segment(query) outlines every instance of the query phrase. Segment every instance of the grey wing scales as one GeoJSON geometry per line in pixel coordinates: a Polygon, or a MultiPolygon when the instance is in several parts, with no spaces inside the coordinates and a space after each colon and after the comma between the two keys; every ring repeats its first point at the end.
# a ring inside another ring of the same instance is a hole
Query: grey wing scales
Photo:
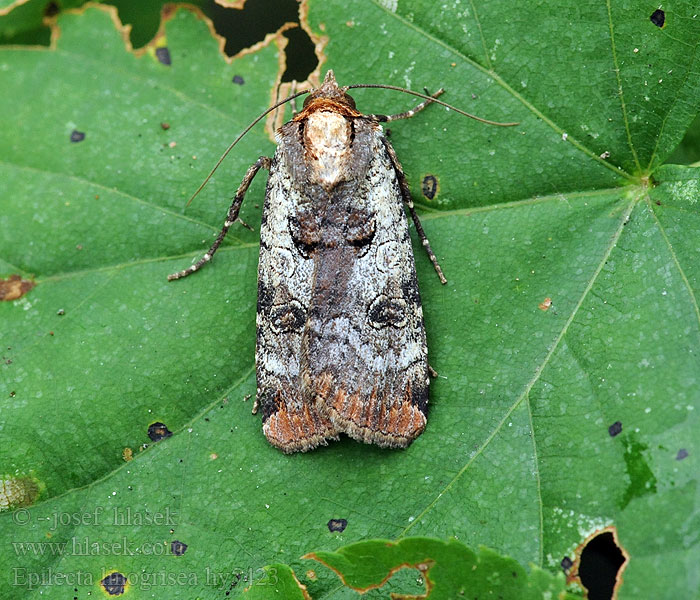
{"type": "Polygon", "coordinates": [[[285,452],[306,451],[326,442],[327,438],[334,438],[338,435],[328,417],[318,412],[311,396],[305,393],[301,381],[301,342],[311,299],[311,281],[313,273],[313,261],[298,251],[291,237],[289,226],[289,214],[295,214],[300,197],[287,168],[280,168],[280,161],[285,162],[285,145],[282,140],[273,161],[268,181],[261,228],[261,242],[258,273],[257,343],[256,347],[257,395],[263,414],[263,430],[269,442],[285,452]]]}
{"type": "Polygon", "coordinates": [[[356,120],[354,140],[368,150],[356,157],[353,185],[335,187],[321,212],[325,220],[320,223],[306,326],[302,336],[301,369],[304,387],[313,393],[319,414],[327,417],[335,429],[361,441],[387,447],[405,447],[423,431],[426,423],[429,379],[425,333],[410,236],[396,174],[377,126],[356,120]]]}

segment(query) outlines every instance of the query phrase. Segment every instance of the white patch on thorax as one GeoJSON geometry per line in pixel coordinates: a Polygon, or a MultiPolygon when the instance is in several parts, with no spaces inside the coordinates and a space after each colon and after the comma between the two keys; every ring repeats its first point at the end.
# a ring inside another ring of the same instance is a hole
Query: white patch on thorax
{"type": "Polygon", "coordinates": [[[347,119],[338,113],[325,111],[319,111],[310,115],[306,121],[304,133],[307,156],[312,167],[312,181],[321,185],[327,189],[331,188],[342,179],[343,167],[350,145],[351,126],[347,119]]]}

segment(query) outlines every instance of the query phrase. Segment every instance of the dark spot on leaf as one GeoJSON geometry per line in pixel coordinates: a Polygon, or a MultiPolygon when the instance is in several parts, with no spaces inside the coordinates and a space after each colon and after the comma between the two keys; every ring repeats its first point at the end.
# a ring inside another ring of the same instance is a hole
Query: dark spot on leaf
{"type": "Polygon", "coordinates": [[[113,572],[102,579],[100,583],[109,596],[118,596],[124,594],[127,581],[126,577],[121,573],[117,572],[113,572]]]}
{"type": "Polygon", "coordinates": [[[45,7],[43,13],[44,16],[49,18],[55,16],[59,13],[60,9],[59,5],[55,2],[51,1],[45,7]]]}
{"type": "Polygon", "coordinates": [[[61,309],[58,309],[57,314],[59,316],[63,316],[65,315],[65,311],[62,307],[61,309]]]}
{"type": "Polygon", "coordinates": [[[622,429],[622,424],[620,421],[616,421],[616,422],[609,426],[608,430],[611,437],[614,437],[621,433],[622,429]]]}
{"type": "Polygon", "coordinates": [[[160,422],[156,422],[148,426],[148,436],[152,441],[156,442],[169,437],[172,435],[172,432],[168,429],[166,425],[160,422]]]}
{"type": "Polygon", "coordinates": [[[566,572],[573,566],[573,561],[567,556],[565,556],[561,561],[560,566],[561,564],[562,569],[566,572]]]}
{"type": "Polygon", "coordinates": [[[346,529],[347,525],[347,519],[330,519],[327,524],[328,528],[330,532],[342,532],[346,529]]]}
{"type": "Polygon", "coordinates": [[[35,283],[29,280],[23,280],[19,274],[12,274],[6,279],[0,279],[0,301],[12,301],[20,298],[35,286],[35,283]]]}
{"type": "Polygon", "coordinates": [[[426,175],[422,181],[421,187],[422,193],[427,199],[432,200],[436,196],[438,188],[438,182],[436,177],[432,175],[426,175]]]}
{"type": "Polygon", "coordinates": [[[81,132],[77,130],[73,130],[71,133],[70,137],[70,141],[74,143],[80,142],[84,140],[86,135],[84,132],[81,132]]]}
{"type": "Polygon", "coordinates": [[[188,546],[185,543],[175,540],[171,542],[171,553],[176,556],[183,556],[186,551],[188,546]]]}
{"type": "Polygon", "coordinates": [[[165,122],[162,122],[161,124],[161,128],[164,130],[168,130],[170,127],[169,123],[165,122]]]}
{"type": "Polygon", "coordinates": [[[167,47],[160,47],[155,49],[155,54],[160,63],[167,66],[171,66],[171,58],[169,50],[167,47]]]}
{"type": "Polygon", "coordinates": [[[243,85],[245,82],[243,78],[239,75],[235,75],[232,80],[232,82],[239,85],[243,85]]]}
{"type": "Polygon", "coordinates": [[[676,460],[682,460],[686,458],[689,454],[687,450],[685,449],[680,449],[677,454],[676,456],[676,460]]]}
{"type": "Polygon", "coordinates": [[[613,598],[613,595],[617,581],[617,577],[621,567],[625,564],[626,560],[624,555],[616,543],[613,533],[608,530],[592,538],[581,551],[578,575],[582,584],[588,591],[589,600],[613,598]]]}
{"type": "Polygon", "coordinates": [[[658,27],[661,28],[665,25],[665,12],[660,9],[656,9],[650,17],[651,22],[658,27]]]}

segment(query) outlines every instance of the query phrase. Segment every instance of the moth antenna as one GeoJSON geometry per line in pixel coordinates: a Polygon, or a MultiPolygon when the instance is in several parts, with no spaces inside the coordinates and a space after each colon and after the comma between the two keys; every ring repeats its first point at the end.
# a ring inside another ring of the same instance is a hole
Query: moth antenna
{"type": "Polygon", "coordinates": [[[305,90],[296,93],[276,103],[261,114],[244,129],[228,147],[221,156],[215,165],[205,179],[194,193],[189,199],[186,205],[187,208],[193,200],[206,185],[228,154],[246,133],[268,114],[282,105],[302,95],[307,94],[314,90],[305,90]]]}
{"type": "Polygon", "coordinates": [[[352,85],[346,86],[344,89],[369,88],[378,88],[398,91],[419,97],[444,106],[458,113],[483,123],[503,127],[517,126],[520,122],[497,122],[482,118],[470,113],[464,111],[449,104],[430,96],[408,89],[390,85],[380,84],[356,84],[352,85]]]}

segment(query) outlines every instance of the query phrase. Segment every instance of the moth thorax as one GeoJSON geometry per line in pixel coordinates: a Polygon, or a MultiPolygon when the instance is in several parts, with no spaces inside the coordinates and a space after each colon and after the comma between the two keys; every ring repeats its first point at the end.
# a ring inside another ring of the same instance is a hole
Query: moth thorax
{"type": "Polygon", "coordinates": [[[307,116],[304,132],[304,143],[313,181],[329,189],[343,179],[344,165],[348,159],[351,142],[351,122],[345,117],[335,112],[323,111],[317,111],[307,116]]]}

